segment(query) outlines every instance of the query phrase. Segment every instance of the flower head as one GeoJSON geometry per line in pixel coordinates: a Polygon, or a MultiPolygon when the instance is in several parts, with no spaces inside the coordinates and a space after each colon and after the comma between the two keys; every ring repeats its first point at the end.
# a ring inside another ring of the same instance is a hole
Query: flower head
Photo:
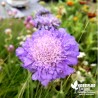
{"type": "Polygon", "coordinates": [[[53,15],[48,15],[48,17],[42,16],[40,16],[34,19],[34,23],[36,28],[40,29],[45,28],[43,29],[50,30],[51,28],[55,28],[59,27],[60,23],[60,20],[59,22],[57,18],[52,16],[53,15]]]}
{"type": "Polygon", "coordinates": [[[43,29],[50,30],[52,28],[57,29],[55,28],[59,27],[60,23],[60,21],[54,16],[50,13],[50,11],[44,9],[42,10],[41,10],[36,14],[34,18],[31,17],[33,16],[29,16],[25,19],[24,23],[28,29],[28,26],[30,28],[32,26],[38,29],[43,29]]]}
{"type": "Polygon", "coordinates": [[[72,1],[67,1],[67,5],[69,6],[73,6],[74,4],[74,2],[72,1]]]}
{"type": "Polygon", "coordinates": [[[15,48],[14,49],[14,45],[10,44],[7,48],[8,52],[13,52],[15,48]]]}
{"type": "Polygon", "coordinates": [[[89,19],[90,18],[96,17],[96,13],[89,12],[88,15],[89,19]]]}
{"type": "Polygon", "coordinates": [[[25,25],[27,29],[29,29],[34,26],[34,24],[32,16],[28,16],[28,18],[27,16],[24,22],[24,26],[25,25]]]}
{"type": "Polygon", "coordinates": [[[72,18],[74,19],[72,20],[77,21],[78,19],[78,17],[76,16],[72,18]]]}
{"type": "Polygon", "coordinates": [[[10,35],[11,35],[12,31],[10,28],[6,28],[8,29],[5,29],[5,34],[10,35]]]}
{"type": "Polygon", "coordinates": [[[70,34],[66,33],[67,32],[63,29],[61,28],[57,30],[52,29],[48,30],[43,29],[39,30],[38,31],[34,33],[32,37],[27,39],[22,45],[22,47],[17,48],[16,53],[16,54],[23,63],[22,66],[27,69],[31,71],[33,73],[32,78],[34,80],[38,80],[45,86],[51,81],[56,79],[59,78],[64,78],[68,75],[72,74],[74,72],[74,68],[73,70],[72,66],[77,64],[77,57],[79,53],[78,45],[74,38],[70,34]]]}
{"type": "Polygon", "coordinates": [[[6,6],[6,2],[2,1],[1,4],[4,8],[6,6]]]}
{"type": "Polygon", "coordinates": [[[87,1],[82,1],[82,0],[78,2],[82,5],[87,4],[87,1]]]}
{"type": "Polygon", "coordinates": [[[45,10],[40,10],[35,16],[34,20],[33,18],[34,26],[39,29],[43,29],[50,30],[51,28],[55,28],[54,29],[58,27],[59,27],[60,23],[60,21],[54,16],[49,12],[51,11],[45,10]]]}

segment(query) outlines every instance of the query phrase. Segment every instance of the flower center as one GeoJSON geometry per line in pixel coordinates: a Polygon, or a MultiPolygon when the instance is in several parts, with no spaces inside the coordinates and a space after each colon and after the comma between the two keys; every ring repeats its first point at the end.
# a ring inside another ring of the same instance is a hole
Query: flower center
{"type": "Polygon", "coordinates": [[[62,51],[60,39],[59,41],[57,38],[50,36],[44,35],[44,36],[37,39],[35,39],[35,41],[33,45],[32,53],[33,59],[37,62],[39,62],[45,65],[48,65],[46,64],[51,65],[53,63],[58,63],[60,61],[61,57],[61,51],[62,51]]]}

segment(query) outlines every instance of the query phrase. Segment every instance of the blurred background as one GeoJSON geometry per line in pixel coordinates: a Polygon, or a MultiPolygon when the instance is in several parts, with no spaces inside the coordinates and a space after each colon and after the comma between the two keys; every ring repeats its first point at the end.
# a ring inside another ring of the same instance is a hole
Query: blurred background
{"type": "Polygon", "coordinates": [[[97,24],[98,20],[97,19],[98,11],[97,4],[97,0],[0,0],[0,98],[94,98],[98,98],[97,93],[98,95],[97,78],[98,73],[97,62],[97,53],[98,49],[97,44],[97,37],[98,33],[97,24]],[[69,76],[64,79],[60,79],[56,80],[49,84],[49,86],[45,88],[37,81],[32,81],[31,78],[31,73],[21,67],[21,63],[18,59],[15,54],[15,49],[21,45],[22,45],[26,38],[31,37],[31,34],[36,31],[36,27],[35,29],[30,23],[25,24],[25,19],[30,16],[34,17],[34,15],[41,9],[45,9],[49,10],[53,14],[61,21],[61,27],[66,28],[67,32],[74,36],[76,40],[79,44],[80,54],[78,57],[78,62],[77,66],[74,67],[76,71],[75,73],[69,76]],[[73,82],[77,80],[79,83],[86,84],[96,84],[96,87],[93,89],[95,93],[94,95],[80,95],[76,93],[75,95],[74,91],[75,90],[71,88],[71,83],[75,83],[73,82]]]}

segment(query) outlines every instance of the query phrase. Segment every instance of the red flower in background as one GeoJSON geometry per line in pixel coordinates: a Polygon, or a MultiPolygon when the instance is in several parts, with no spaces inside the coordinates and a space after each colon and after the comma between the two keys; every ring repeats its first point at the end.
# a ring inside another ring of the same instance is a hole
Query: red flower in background
{"type": "Polygon", "coordinates": [[[89,12],[88,15],[89,19],[90,18],[96,17],[96,13],[89,12]]]}
{"type": "Polygon", "coordinates": [[[78,2],[82,5],[87,4],[87,1],[80,1],[78,2]]]}

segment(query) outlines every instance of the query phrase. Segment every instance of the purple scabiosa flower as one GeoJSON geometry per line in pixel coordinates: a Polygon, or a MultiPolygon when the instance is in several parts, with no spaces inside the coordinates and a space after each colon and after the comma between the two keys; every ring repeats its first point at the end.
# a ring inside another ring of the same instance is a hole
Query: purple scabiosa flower
{"type": "Polygon", "coordinates": [[[32,18],[32,16],[28,16],[25,20],[24,23],[26,26],[26,27],[30,26],[28,27],[32,26],[38,29],[43,29],[43,28],[47,30],[50,30],[52,28],[57,29],[58,26],[59,28],[60,22],[55,16],[53,16],[50,12],[50,11],[43,9],[45,10],[40,10],[35,16],[35,18],[32,18]]]}
{"type": "Polygon", "coordinates": [[[43,9],[45,10],[40,10],[35,16],[34,21],[33,19],[34,25],[35,27],[39,29],[45,28],[43,29],[50,30],[51,28],[55,28],[59,27],[60,23],[60,21],[54,16],[50,13],[50,11],[43,9]]]}
{"type": "Polygon", "coordinates": [[[28,70],[32,72],[33,73],[32,78],[34,80],[38,80],[40,81],[42,85],[47,86],[50,81],[61,78],[64,78],[69,75],[73,73],[74,71],[74,70],[72,66],[77,64],[77,56],[79,55],[79,51],[77,42],[76,42],[74,37],[69,34],[62,28],[59,29],[53,29],[47,30],[43,29],[39,30],[32,35],[32,37],[27,39],[22,45],[22,46],[16,49],[16,54],[23,63],[22,66],[23,67],[28,70]]]}
{"type": "Polygon", "coordinates": [[[60,23],[58,19],[57,18],[52,16],[53,15],[48,15],[48,17],[40,16],[34,19],[34,26],[39,29],[45,28],[43,29],[50,30],[52,28],[53,28],[57,29],[55,28],[59,27],[60,23]]]}

